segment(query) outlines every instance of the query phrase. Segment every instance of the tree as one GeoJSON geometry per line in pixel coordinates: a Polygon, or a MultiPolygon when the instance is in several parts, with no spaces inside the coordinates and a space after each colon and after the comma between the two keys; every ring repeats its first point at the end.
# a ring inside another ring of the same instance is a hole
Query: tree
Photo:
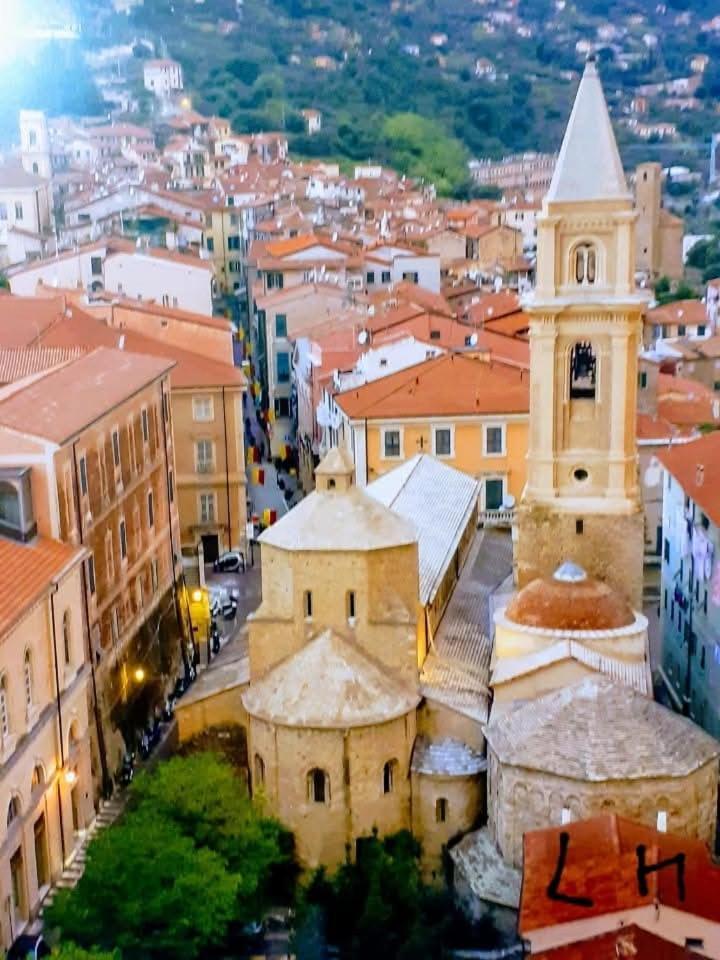
{"type": "Polygon", "coordinates": [[[97,949],[93,949],[87,950],[72,942],[67,942],[53,949],[51,956],[51,960],[121,960],[119,952],[116,949],[110,952],[97,949]]]}

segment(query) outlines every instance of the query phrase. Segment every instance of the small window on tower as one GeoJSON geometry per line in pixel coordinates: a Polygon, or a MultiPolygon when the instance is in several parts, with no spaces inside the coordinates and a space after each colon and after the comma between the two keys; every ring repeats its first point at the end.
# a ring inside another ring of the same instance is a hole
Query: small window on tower
{"type": "Polygon", "coordinates": [[[592,349],[592,345],[588,342],[579,342],[573,346],[570,358],[570,399],[595,399],[596,387],[596,359],[592,349]]]}
{"type": "Polygon", "coordinates": [[[574,268],[575,280],[577,284],[588,285],[594,284],[596,280],[597,266],[597,256],[595,247],[589,244],[582,244],[575,248],[574,257],[574,268]]]}

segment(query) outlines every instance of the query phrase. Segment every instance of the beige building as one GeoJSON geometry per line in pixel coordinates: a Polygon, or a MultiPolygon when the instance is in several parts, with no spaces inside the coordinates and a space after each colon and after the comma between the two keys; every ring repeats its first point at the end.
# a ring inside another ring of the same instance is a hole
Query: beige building
{"type": "Polygon", "coordinates": [[[719,743],[690,721],[627,687],[596,675],[527,704],[519,702],[487,726],[489,782],[489,830],[504,859],[520,867],[524,832],[606,813],[614,813],[654,827],[664,812],[668,831],[699,839],[711,846],[715,838],[719,743]]]}
{"type": "Polygon", "coordinates": [[[94,818],[88,706],[90,672],[86,652],[82,573],[84,549],[36,536],[31,502],[30,471],[0,470],[0,587],[0,758],[0,803],[6,828],[0,853],[0,944],[6,950],[34,916],[51,883],[57,879],[74,848],[80,833],[94,818]]]}
{"type": "Polygon", "coordinates": [[[642,338],[642,318],[646,297],[635,290],[633,202],[625,180],[595,62],[587,62],[548,193],[538,220],[537,286],[524,305],[530,317],[531,391],[527,483],[518,515],[515,561],[518,586],[554,571],[564,560],[573,560],[595,577],[608,582],[626,595],[635,609],[640,605],[642,590],[643,518],[637,474],[636,421],[637,357],[642,338]]]}
{"type": "Polygon", "coordinates": [[[637,168],[635,178],[635,204],[638,216],[636,226],[636,268],[652,280],[665,276],[678,281],[683,275],[683,241],[684,225],[681,219],[662,208],[662,171],[660,163],[642,163],[637,168]]]}
{"type": "Polygon", "coordinates": [[[551,578],[537,579],[518,592],[506,607],[499,608],[494,616],[495,634],[491,680],[493,691],[493,717],[516,701],[527,701],[574,683],[591,674],[604,674],[647,696],[653,697],[648,645],[648,622],[644,614],[634,612],[625,599],[606,584],[588,577],[576,564],[566,562],[557,569],[551,578]]]}

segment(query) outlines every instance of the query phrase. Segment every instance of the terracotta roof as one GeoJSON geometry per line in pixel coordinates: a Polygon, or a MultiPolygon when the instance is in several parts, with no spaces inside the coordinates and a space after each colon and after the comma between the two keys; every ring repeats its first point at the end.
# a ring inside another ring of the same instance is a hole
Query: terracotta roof
{"type": "Polygon", "coordinates": [[[0,384],[7,384],[44,371],[62,364],[80,355],[83,351],[78,347],[40,347],[36,348],[26,348],[0,349],[0,384]]]}
{"type": "Polygon", "coordinates": [[[681,300],[653,308],[646,313],[645,323],[650,326],[657,325],[686,325],[690,326],[705,325],[709,323],[705,306],[700,300],[681,300]]]}
{"type": "Polygon", "coordinates": [[[515,702],[485,728],[486,740],[503,765],[529,769],[587,783],[684,777],[711,762],[716,762],[720,751],[720,743],[691,721],[630,688],[595,673],[578,683],[547,694],[528,702],[515,702]]]}
{"type": "Polygon", "coordinates": [[[680,485],[685,492],[700,508],[716,526],[720,526],[720,486],[717,481],[720,476],[720,432],[713,432],[685,444],[675,445],[665,450],[658,451],[658,458],[665,468],[680,485]]]}
{"type": "MultiPolygon", "coordinates": [[[[526,832],[523,842],[524,871],[518,928],[523,936],[550,926],[576,924],[586,919],[657,904],[720,923],[720,868],[715,866],[704,843],[692,838],[658,831],[614,814],[609,814],[545,829],[526,832]],[[648,892],[644,897],[638,890],[638,845],[646,847],[646,863],[651,864],[674,857],[679,853],[685,853],[685,898],[679,900],[676,870],[658,870],[646,876],[648,892]],[[561,832],[567,833],[569,838],[561,886],[563,891],[592,899],[592,906],[581,906],[548,898],[547,888],[557,865],[561,832]]],[[[568,928],[569,937],[582,927],[568,928]]]]}
{"type": "Polygon", "coordinates": [[[527,340],[495,333],[490,329],[486,328],[478,331],[477,350],[489,352],[491,356],[529,369],[530,365],[530,348],[527,340]]]}
{"type": "Polygon", "coordinates": [[[662,939],[634,924],[630,924],[597,936],[556,948],[533,953],[534,960],[689,960],[700,959],[702,955],[681,946],[662,939]]]}
{"type": "Polygon", "coordinates": [[[0,536],[0,634],[3,638],[12,625],[49,590],[52,583],[85,555],[85,550],[60,542],[43,538],[39,538],[30,543],[22,544],[0,536]]]}
{"type": "Polygon", "coordinates": [[[385,666],[370,659],[354,641],[340,636],[331,630],[327,630],[302,647],[300,651],[283,661],[250,686],[243,696],[243,702],[249,714],[282,725],[294,727],[346,728],[382,724],[415,710],[420,699],[418,692],[400,683],[385,666]]]}
{"type": "Polygon", "coordinates": [[[521,308],[518,293],[508,290],[501,291],[483,296],[478,303],[470,305],[467,311],[467,322],[472,325],[482,326],[488,320],[520,312],[521,308]]]}
{"type": "Polygon", "coordinates": [[[588,577],[577,565],[565,563],[561,566],[552,577],[538,578],[519,591],[505,610],[505,617],[512,622],[527,626],[567,631],[610,630],[632,625],[635,621],[635,614],[625,599],[605,583],[588,577]],[[576,571],[569,576],[564,575],[565,570],[576,571]]]}
{"type": "Polygon", "coordinates": [[[66,300],[63,296],[50,298],[24,297],[12,295],[0,296],[0,347],[5,348],[25,347],[63,316],[66,309],[66,300]]]}
{"type": "Polygon", "coordinates": [[[694,426],[704,424],[713,424],[720,425],[720,398],[708,387],[697,381],[662,373],[658,374],[658,414],[675,425],[694,426]]]}
{"type": "Polygon", "coordinates": [[[450,353],[440,356],[336,396],[337,405],[352,419],[399,418],[417,416],[465,416],[489,414],[527,413],[529,409],[529,378],[527,374],[502,362],[488,362],[479,358],[450,353]]]}
{"type": "Polygon", "coordinates": [[[170,371],[173,365],[171,361],[104,348],[100,348],[78,358],[26,385],[20,384],[0,401],[0,426],[62,444],[142,389],[170,371]]]}

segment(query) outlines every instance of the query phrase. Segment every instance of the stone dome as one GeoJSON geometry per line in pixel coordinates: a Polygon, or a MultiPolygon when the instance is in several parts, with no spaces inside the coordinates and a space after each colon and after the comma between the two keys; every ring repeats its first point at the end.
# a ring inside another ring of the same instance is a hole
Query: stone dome
{"type": "Polygon", "coordinates": [[[610,586],[598,580],[588,577],[584,570],[574,563],[566,562],[557,569],[552,577],[536,579],[519,591],[504,611],[506,619],[515,624],[544,629],[570,631],[600,631],[617,629],[633,625],[636,617],[629,603],[610,586]]]}

